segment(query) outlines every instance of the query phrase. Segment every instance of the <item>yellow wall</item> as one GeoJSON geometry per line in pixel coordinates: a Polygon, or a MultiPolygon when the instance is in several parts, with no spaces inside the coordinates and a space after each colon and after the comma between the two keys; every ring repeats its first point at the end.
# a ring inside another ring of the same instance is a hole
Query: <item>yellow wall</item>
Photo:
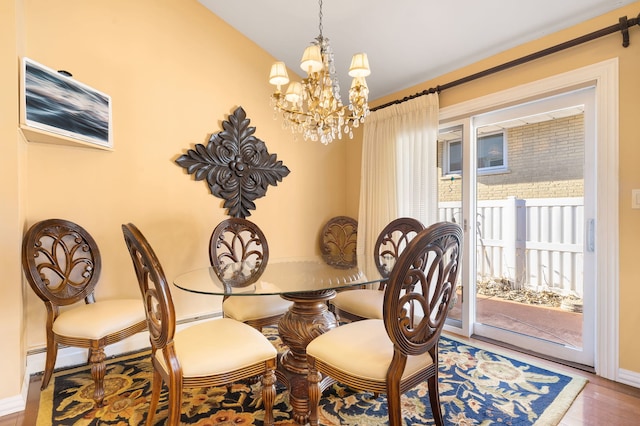
{"type": "MultiPolygon", "coordinates": [[[[440,107],[444,107],[582,67],[615,57],[619,57],[619,174],[620,276],[619,280],[620,296],[619,318],[620,322],[619,368],[640,373],[640,341],[637,337],[640,326],[640,310],[637,306],[640,296],[640,271],[637,254],[640,235],[640,210],[632,210],[630,206],[631,188],[640,188],[640,168],[637,163],[640,158],[640,138],[638,132],[638,120],[640,113],[640,28],[636,26],[629,29],[631,45],[623,49],[621,33],[615,33],[568,50],[459,86],[440,92],[440,107]]],[[[476,73],[583,35],[618,23],[618,17],[626,16],[630,19],[637,17],[640,12],[640,1],[631,5],[535,41],[507,51],[472,65],[377,100],[372,105],[380,105],[476,73]]]]}
{"type": "Polygon", "coordinates": [[[22,237],[20,180],[20,166],[24,156],[24,148],[17,130],[18,113],[16,107],[18,100],[18,76],[19,64],[16,52],[18,45],[16,18],[20,9],[14,1],[1,1],[0,6],[0,77],[2,81],[0,85],[0,268],[3,272],[0,282],[0,340],[2,344],[3,360],[0,364],[0,400],[20,394],[24,370],[25,351],[23,342],[24,329],[20,259],[19,249],[22,237]]]}
{"type": "MultiPolygon", "coordinates": [[[[2,334],[3,347],[16,351],[0,363],[0,398],[19,393],[26,350],[44,347],[44,305],[21,280],[20,245],[24,229],[39,220],[58,217],[78,222],[90,232],[99,244],[103,257],[103,281],[96,293],[99,298],[140,297],[132,266],[122,235],[121,223],[135,222],[153,246],[169,279],[181,272],[208,264],[208,240],[213,227],[226,216],[221,200],[210,194],[205,182],[193,180],[174,160],[198,143],[206,144],[209,134],[222,130],[220,125],[237,106],[243,106],[259,139],[292,171],[279,185],[270,187],[249,218],[257,223],[268,236],[272,258],[319,254],[317,236],[322,225],[329,217],[346,213],[345,142],[325,146],[295,138],[275,119],[269,103],[268,71],[274,59],[194,0],[58,0],[14,0],[0,3],[1,46],[0,75],[3,83],[0,161],[1,165],[2,239],[0,251],[3,273],[1,282],[2,334]],[[112,96],[114,151],[26,142],[18,130],[18,63],[23,55],[51,68],[69,70],[77,80],[112,96]],[[22,328],[22,295],[24,290],[26,326],[22,328]],[[17,156],[22,150],[27,159],[20,168],[17,156]],[[24,215],[20,217],[19,200],[23,200],[24,215]],[[16,10],[24,9],[24,16],[16,17],[16,10]],[[19,185],[18,176],[24,180],[24,188],[19,185]],[[21,340],[24,329],[26,342],[21,340]]],[[[210,311],[215,304],[209,299],[173,291],[179,318],[210,311]]]]}

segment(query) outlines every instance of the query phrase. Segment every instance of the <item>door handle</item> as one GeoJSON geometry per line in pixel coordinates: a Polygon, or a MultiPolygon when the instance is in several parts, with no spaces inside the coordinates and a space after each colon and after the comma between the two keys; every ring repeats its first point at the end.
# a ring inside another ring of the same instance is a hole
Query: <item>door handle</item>
{"type": "Polygon", "coordinates": [[[587,222],[587,248],[586,246],[587,251],[592,252],[596,251],[595,250],[595,220],[593,219],[588,219],[587,222]]]}

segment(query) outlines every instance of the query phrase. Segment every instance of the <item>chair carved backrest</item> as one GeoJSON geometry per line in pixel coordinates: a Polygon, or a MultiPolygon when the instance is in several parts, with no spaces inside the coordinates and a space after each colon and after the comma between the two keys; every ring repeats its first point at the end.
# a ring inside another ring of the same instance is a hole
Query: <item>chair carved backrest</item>
{"type": "Polygon", "coordinates": [[[210,262],[216,272],[223,282],[233,286],[245,286],[253,283],[258,280],[266,268],[269,257],[269,249],[266,237],[262,231],[255,223],[243,218],[229,218],[219,223],[212,233],[209,245],[210,262]]]}
{"type": "Polygon", "coordinates": [[[356,251],[358,222],[354,219],[346,216],[337,216],[327,221],[322,230],[320,238],[321,253],[324,261],[328,264],[337,267],[349,268],[355,266],[357,262],[356,251]]]}
{"type": "Polygon", "coordinates": [[[418,355],[429,351],[437,367],[437,344],[448,313],[461,263],[463,234],[460,226],[450,222],[439,222],[428,227],[419,233],[409,244],[399,258],[391,273],[384,299],[384,321],[387,332],[394,345],[396,353],[388,374],[404,369],[404,360],[409,355],[418,355]]]}
{"type": "MultiPolygon", "coordinates": [[[[381,275],[388,278],[399,257],[408,244],[418,233],[424,229],[424,225],[417,219],[406,217],[391,220],[379,234],[374,246],[374,259],[376,267],[381,275]]],[[[384,290],[387,281],[382,281],[379,287],[380,290],[384,290]]]]}
{"type": "Polygon", "coordinates": [[[175,332],[176,319],[174,306],[166,277],[160,263],[153,250],[144,236],[135,225],[130,223],[122,225],[124,239],[131,257],[143,300],[152,349],[152,356],[157,350],[168,351],[165,355],[167,361],[171,360],[174,366],[178,361],[172,343],[175,332]]]}
{"type": "Polygon", "coordinates": [[[71,305],[83,299],[88,303],[94,303],[94,289],[98,282],[102,266],[100,252],[95,241],[87,231],[81,226],[69,221],[61,219],[49,219],[34,224],[27,232],[23,241],[22,252],[22,265],[28,282],[33,290],[45,303],[50,314],[55,318],[58,313],[58,306],[71,305]]]}

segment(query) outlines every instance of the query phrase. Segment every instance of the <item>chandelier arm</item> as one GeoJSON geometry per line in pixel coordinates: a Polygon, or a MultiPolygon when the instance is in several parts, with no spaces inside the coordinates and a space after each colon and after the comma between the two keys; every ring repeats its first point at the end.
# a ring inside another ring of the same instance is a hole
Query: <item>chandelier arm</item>
{"type": "MultiPolygon", "coordinates": [[[[298,116],[313,118],[315,117],[315,113],[303,110],[290,108],[278,102],[275,106],[282,112],[298,116]]],[[[330,117],[336,115],[341,111],[347,109],[347,107],[343,106],[337,109],[331,110],[326,110],[324,115],[321,115],[319,122],[323,122],[330,117]]],[[[304,122],[297,119],[289,118],[288,120],[296,124],[300,124],[304,122]]],[[[353,114],[347,117],[344,117],[345,121],[347,119],[352,120],[359,119],[359,117],[354,117],[353,114]]]]}

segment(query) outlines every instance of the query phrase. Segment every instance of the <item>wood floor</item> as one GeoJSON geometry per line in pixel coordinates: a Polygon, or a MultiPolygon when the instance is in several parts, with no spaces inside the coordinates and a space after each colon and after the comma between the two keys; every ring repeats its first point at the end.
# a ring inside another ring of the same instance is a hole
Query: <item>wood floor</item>
{"type": "MultiPolygon", "coordinates": [[[[585,377],[589,382],[576,399],[562,420],[559,426],[599,426],[603,425],[628,426],[640,425],[640,389],[607,380],[581,370],[547,361],[500,347],[495,347],[499,352],[515,356],[520,359],[530,360],[554,370],[577,376],[585,377]]],[[[26,411],[0,417],[0,426],[35,426],[39,401],[40,376],[32,376],[28,396],[26,411]]],[[[481,341],[482,345],[491,347],[494,346],[481,341]]],[[[471,343],[477,342],[473,339],[466,339],[471,343]]]]}

